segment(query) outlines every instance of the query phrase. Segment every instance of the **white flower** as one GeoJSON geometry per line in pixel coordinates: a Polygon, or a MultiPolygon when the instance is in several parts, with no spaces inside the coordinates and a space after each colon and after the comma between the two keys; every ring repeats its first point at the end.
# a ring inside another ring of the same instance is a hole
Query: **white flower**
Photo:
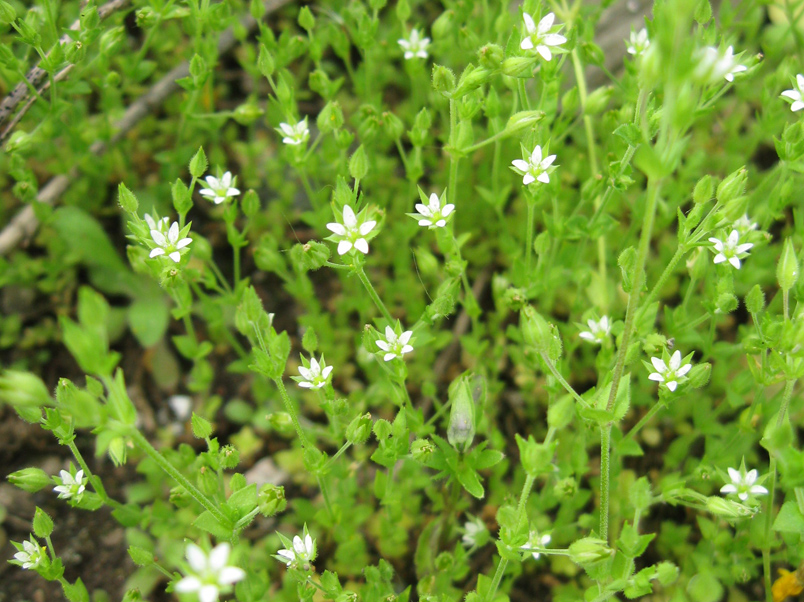
{"type": "Polygon", "coordinates": [[[157,230],[161,232],[166,233],[169,227],[169,217],[164,217],[155,222],[153,217],[146,213],[143,217],[147,224],[148,224],[149,230],[157,230]]]}
{"type": "Polygon", "coordinates": [[[78,470],[74,476],[69,472],[61,469],[60,474],[61,485],[55,487],[54,491],[58,492],[58,497],[62,499],[78,498],[85,491],[85,481],[83,475],[83,470],[78,470]]]}
{"type": "Polygon", "coordinates": [[[315,559],[316,553],[315,541],[306,531],[305,526],[304,538],[295,535],[291,546],[289,540],[285,545],[289,546],[288,548],[279,550],[277,553],[279,559],[284,562],[290,567],[294,563],[302,567],[315,559]]]}
{"type": "Polygon", "coordinates": [[[518,173],[523,176],[523,184],[528,185],[535,181],[546,183],[550,182],[548,170],[556,158],[556,155],[552,155],[542,158],[542,147],[537,144],[528,160],[517,159],[511,162],[513,166],[518,173]]]}
{"type": "Polygon", "coordinates": [[[208,188],[204,188],[199,191],[201,195],[211,200],[216,204],[220,204],[228,200],[228,198],[236,196],[241,193],[238,189],[233,187],[233,178],[231,172],[226,171],[220,179],[210,175],[205,178],[208,188]]]}
{"type": "Polygon", "coordinates": [[[637,56],[641,55],[644,52],[650,47],[650,40],[648,36],[647,28],[643,28],[638,32],[632,29],[630,35],[630,39],[627,43],[627,52],[632,55],[637,56]]]}
{"type": "Polygon", "coordinates": [[[802,95],[804,92],[804,75],[800,74],[796,74],[796,81],[793,89],[786,90],[781,93],[781,96],[791,99],[793,101],[790,108],[794,113],[804,108],[804,102],[802,95]]]}
{"type": "Polygon", "coordinates": [[[290,377],[296,380],[300,387],[318,389],[323,387],[328,383],[329,376],[333,369],[333,366],[327,366],[322,355],[320,363],[313,357],[310,358],[309,367],[299,366],[299,372],[302,377],[290,377]]]}
{"type": "Polygon", "coordinates": [[[429,203],[426,205],[422,203],[415,204],[415,208],[418,214],[407,214],[412,218],[417,219],[420,226],[427,227],[431,229],[446,226],[448,215],[451,215],[455,207],[454,204],[446,204],[442,206],[442,201],[437,194],[432,193],[429,198],[429,203]]]}
{"type": "Polygon", "coordinates": [[[425,59],[428,57],[427,48],[430,42],[430,38],[420,38],[419,31],[415,28],[411,30],[408,40],[403,38],[398,40],[398,43],[404,51],[404,59],[409,60],[415,57],[425,59]]]}
{"type": "Polygon", "coordinates": [[[675,391],[681,378],[685,376],[691,369],[691,363],[681,365],[682,359],[681,352],[677,349],[673,354],[669,361],[669,366],[661,359],[654,357],[651,358],[652,367],[657,371],[649,374],[649,379],[665,385],[671,392],[675,391]]]}
{"type": "Polygon", "coordinates": [[[484,522],[478,517],[474,517],[465,523],[463,527],[462,544],[468,548],[478,545],[478,542],[483,541],[483,534],[487,532],[484,522]]]}
{"type": "Polygon", "coordinates": [[[283,143],[294,146],[299,145],[307,141],[309,138],[310,133],[308,127],[307,116],[301,121],[297,122],[294,126],[286,123],[280,123],[280,127],[275,130],[284,136],[283,143]]]}
{"type": "Polygon", "coordinates": [[[246,574],[242,569],[232,566],[226,566],[231,550],[229,544],[223,543],[212,549],[208,556],[199,546],[189,542],[186,551],[186,557],[192,573],[180,580],[175,587],[175,591],[182,593],[197,593],[199,602],[217,602],[220,590],[225,589],[230,585],[245,578],[246,574]]]}
{"type": "MultiPolygon", "coordinates": [[[[352,208],[348,205],[343,207],[342,218],[342,223],[337,222],[329,223],[325,226],[333,232],[338,242],[338,246],[337,250],[339,255],[343,255],[353,248],[367,255],[369,248],[365,236],[370,233],[377,223],[373,220],[359,222],[352,208]]],[[[365,217],[361,211],[361,220],[365,217]]]]}
{"type": "Polygon", "coordinates": [[[166,236],[160,229],[151,229],[151,235],[153,240],[157,246],[151,250],[149,257],[153,258],[162,255],[166,255],[177,264],[180,260],[181,256],[179,250],[189,245],[193,240],[187,237],[179,239],[180,234],[178,222],[173,222],[168,231],[166,236]]]}
{"type": "Polygon", "coordinates": [[[741,501],[746,501],[750,495],[760,495],[767,494],[768,490],[763,486],[753,484],[757,481],[758,473],[756,469],[752,469],[746,473],[743,465],[739,471],[733,468],[728,468],[728,473],[732,483],[724,485],[719,492],[726,494],[736,493],[741,501]]]}
{"type": "Polygon", "coordinates": [[[410,339],[412,335],[412,331],[406,331],[397,336],[395,332],[390,326],[386,326],[384,339],[379,339],[375,342],[379,348],[386,352],[383,357],[384,361],[389,361],[395,358],[400,358],[405,354],[410,352],[414,349],[409,343],[410,339]]]}
{"type": "Polygon", "coordinates": [[[721,78],[725,78],[728,82],[733,82],[734,78],[734,74],[747,70],[747,67],[736,63],[733,53],[733,47],[729,46],[722,55],[716,47],[706,46],[697,53],[698,65],[695,71],[695,75],[702,80],[710,82],[715,82],[721,78]]]}
{"type": "Polygon", "coordinates": [[[558,46],[567,42],[565,37],[556,33],[548,33],[553,27],[555,17],[554,13],[550,12],[543,18],[539,22],[538,27],[535,23],[532,17],[527,13],[523,13],[523,18],[527,35],[522,41],[520,47],[524,50],[535,49],[546,61],[550,61],[553,56],[548,46],[558,46]]]}
{"type": "Polygon", "coordinates": [[[732,227],[738,231],[741,236],[746,234],[751,231],[758,229],[758,224],[754,222],[749,218],[747,214],[745,214],[733,223],[732,227]]]}
{"type": "Polygon", "coordinates": [[[601,344],[609,334],[611,325],[607,316],[604,316],[597,322],[590,318],[587,322],[590,331],[582,331],[579,336],[583,339],[596,344],[601,344]]]}
{"type": "Polygon", "coordinates": [[[44,555],[44,551],[40,545],[31,536],[30,541],[23,541],[21,545],[21,550],[19,544],[14,543],[14,545],[18,547],[19,551],[14,554],[14,559],[21,564],[22,569],[34,569],[38,567],[42,560],[44,555]]]}
{"type": "Polygon", "coordinates": [[[740,269],[741,263],[739,255],[746,254],[748,250],[753,247],[753,243],[749,243],[739,244],[739,232],[733,229],[728,238],[724,241],[717,238],[711,237],[708,240],[713,243],[714,247],[717,252],[714,259],[714,263],[717,264],[727,261],[736,269],[740,269]]]}
{"type": "Polygon", "coordinates": [[[544,548],[551,540],[551,536],[547,534],[540,536],[537,531],[533,530],[530,533],[528,542],[520,547],[523,551],[532,553],[532,557],[537,560],[540,556],[540,552],[535,551],[531,552],[532,548],[544,548]]]}

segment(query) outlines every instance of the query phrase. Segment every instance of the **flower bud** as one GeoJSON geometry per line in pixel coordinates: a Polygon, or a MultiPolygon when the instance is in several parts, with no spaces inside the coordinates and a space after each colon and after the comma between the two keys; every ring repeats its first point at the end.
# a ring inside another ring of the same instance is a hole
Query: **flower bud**
{"type": "Polygon", "coordinates": [[[34,48],[41,45],[41,37],[39,33],[35,31],[29,23],[23,19],[16,20],[16,27],[20,36],[25,43],[34,48]]]}
{"type": "Polygon", "coordinates": [[[265,484],[260,489],[258,493],[258,504],[259,512],[264,516],[269,517],[281,512],[287,507],[287,501],[285,497],[284,487],[273,484],[265,484]]]}
{"type": "Polygon", "coordinates": [[[365,414],[355,417],[348,426],[346,432],[347,440],[353,444],[362,444],[366,442],[371,434],[373,425],[370,412],[365,414]]]}
{"type": "MultiPolygon", "coordinates": [[[[717,200],[724,206],[735,199],[744,195],[746,187],[747,177],[747,171],[744,166],[729,175],[718,185],[716,193],[717,200]]],[[[743,215],[744,212],[739,214],[736,219],[743,215]]]]}
{"type": "Polygon", "coordinates": [[[531,77],[535,59],[528,57],[511,57],[503,61],[501,66],[504,74],[511,77],[520,78],[527,78],[531,77]]]}
{"type": "Polygon", "coordinates": [[[308,6],[303,6],[299,13],[298,20],[298,24],[305,30],[309,33],[311,33],[315,26],[315,18],[312,13],[308,6]]]}
{"type": "Polygon", "coordinates": [[[532,306],[528,305],[523,308],[520,313],[520,324],[523,336],[526,344],[534,348],[538,353],[547,355],[555,361],[560,356],[561,350],[561,342],[554,326],[546,321],[532,306]]]}
{"type": "Polygon", "coordinates": [[[499,116],[501,111],[501,105],[499,97],[495,89],[491,87],[488,92],[484,101],[484,109],[485,115],[489,118],[494,118],[499,116]]]}
{"type": "Polygon", "coordinates": [[[156,13],[150,6],[139,8],[135,13],[137,26],[142,29],[150,28],[156,24],[158,19],[156,13]]]}
{"type": "Polygon", "coordinates": [[[706,175],[697,182],[693,192],[693,199],[694,203],[699,204],[707,202],[712,198],[714,190],[714,185],[715,179],[710,175],[706,175]]]}
{"type": "Polygon", "coordinates": [[[233,119],[240,125],[249,125],[253,123],[263,116],[264,110],[251,101],[249,101],[236,107],[232,115],[233,119]]]}
{"type": "Polygon", "coordinates": [[[261,209],[261,205],[259,197],[255,191],[250,188],[244,195],[241,206],[246,217],[250,218],[254,218],[261,209]]]}
{"type": "Polygon", "coordinates": [[[289,435],[294,433],[294,428],[291,416],[286,412],[276,412],[268,415],[268,421],[272,428],[282,435],[289,435]]]}
{"type": "Polygon", "coordinates": [[[439,40],[448,37],[452,36],[454,32],[457,28],[454,22],[455,12],[452,10],[446,10],[434,21],[432,26],[431,31],[435,40],[439,40]]]}
{"type": "Polygon", "coordinates": [[[478,59],[481,66],[490,70],[495,70],[500,68],[503,60],[504,60],[504,51],[502,47],[496,44],[485,44],[478,52],[478,59]]]}
{"type": "Polygon", "coordinates": [[[745,305],[750,314],[757,314],[764,309],[765,302],[764,293],[760,285],[756,284],[745,297],[745,305]]]}
{"type": "Polygon", "coordinates": [[[36,507],[32,524],[34,533],[39,538],[44,538],[48,537],[53,533],[54,525],[52,518],[44,511],[40,508],[36,507]]]}
{"type": "Polygon", "coordinates": [[[340,129],[344,122],[343,113],[338,102],[328,102],[319,114],[316,120],[316,123],[321,133],[328,133],[340,129]]]}
{"type": "Polygon", "coordinates": [[[449,443],[458,451],[465,452],[472,443],[475,433],[475,406],[469,384],[469,374],[464,374],[450,385],[449,397],[451,405],[447,436],[449,443]]]}
{"type": "Polygon", "coordinates": [[[506,125],[505,130],[509,135],[515,135],[526,130],[531,129],[542,120],[544,119],[545,115],[544,111],[530,110],[532,111],[521,111],[516,113],[510,117],[506,125]]]}
{"type": "Polygon", "coordinates": [[[778,263],[776,272],[777,280],[781,289],[786,292],[790,290],[795,285],[799,275],[799,266],[792,240],[789,237],[785,242],[783,251],[778,263]]]}
{"type": "Polygon", "coordinates": [[[706,506],[708,511],[718,516],[728,519],[746,518],[754,515],[755,511],[751,508],[734,501],[715,496],[707,497],[706,506]]]}
{"type": "Polygon", "coordinates": [[[16,20],[17,16],[15,9],[7,2],[4,0],[0,0],[0,25],[5,26],[9,25],[16,20]]]}
{"type": "Polygon", "coordinates": [[[6,145],[6,152],[21,152],[23,153],[33,147],[35,140],[33,135],[22,130],[18,130],[11,135],[6,145]]]}
{"type": "Polygon", "coordinates": [[[613,549],[609,548],[606,541],[598,538],[586,537],[575,542],[568,547],[569,555],[572,561],[581,566],[591,565],[609,558],[613,554],[613,549]]]}
{"type": "Polygon", "coordinates": [[[584,112],[587,115],[595,115],[600,113],[605,110],[611,98],[614,89],[610,86],[605,86],[595,90],[588,96],[584,112]]]}
{"type": "Polygon", "coordinates": [[[435,449],[434,445],[428,439],[417,439],[412,442],[410,450],[413,459],[424,464],[435,449]]]}
{"type": "Polygon", "coordinates": [[[31,493],[35,493],[51,484],[51,479],[49,475],[39,468],[30,467],[11,473],[7,478],[11,484],[23,490],[31,493]]]}
{"type": "Polygon", "coordinates": [[[487,82],[491,76],[491,71],[483,67],[475,67],[470,64],[465,69],[461,76],[457,87],[452,94],[453,99],[457,99],[478,88],[487,82]]]}
{"type": "Polygon", "coordinates": [[[37,376],[29,372],[6,370],[0,377],[0,400],[14,406],[40,407],[53,405],[52,399],[46,386],[37,376]]]}
{"type": "Polygon", "coordinates": [[[432,83],[434,90],[446,96],[451,94],[455,87],[455,77],[453,72],[446,67],[437,64],[433,66],[432,75],[432,83]]]}
{"type": "Polygon", "coordinates": [[[219,460],[223,469],[230,470],[235,468],[239,464],[240,454],[238,450],[232,445],[224,445],[219,452],[219,460]]]}
{"type": "Polygon", "coordinates": [[[362,180],[366,175],[368,171],[368,160],[365,151],[364,146],[360,145],[349,160],[349,172],[352,178],[356,180],[362,180]]]}

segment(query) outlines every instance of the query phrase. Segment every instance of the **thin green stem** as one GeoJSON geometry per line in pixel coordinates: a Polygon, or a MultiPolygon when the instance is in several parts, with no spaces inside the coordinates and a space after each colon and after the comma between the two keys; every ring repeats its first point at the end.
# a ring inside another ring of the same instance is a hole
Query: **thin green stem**
{"type": "Polygon", "coordinates": [[[535,225],[535,207],[536,203],[534,199],[529,196],[526,202],[527,203],[526,238],[526,247],[525,251],[526,263],[526,268],[528,276],[530,276],[533,250],[533,236],[535,225]]]}
{"type": "Polygon", "coordinates": [[[394,321],[390,313],[382,301],[365,273],[362,265],[358,265],[353,268],[354,270],[363,284],[372,300],[389,324],[392,325],[394,321]]]}
{"type": "Polygon", "coordinates": [[[225,292],[231,295],[232,290],[228,283],[214,261],[215,260],[209,259],[207,264],[210,268],[225,292]]]}
{"type": "Polygon", "coordinates": [[[770,550],[771,546],[771,538],[776,480],[776,458],[772,453],[769,463],[769,470],[770,478],[764,529],[764,540],[762,548],[763,567],[766,602],[774,602],[774,598],[772,594],[772,580],[770,550]]]}
{"type": "Polygon", "coordinates": [[[632,438],[662,409],[665,407],[663,403],[656,403],[638,422],[637,424],[633,426],[623,438],[622,441],[624,441],[632,438]]]}
{"type": "Polygon", "coordinates": [[[129,435],[132,439],[133,443],[154,461],[158,466],[181,486],[203,507],[207,510],[224,526],[230,526],[230,521],[221,511],[212,500],[196,487],[154,447],[150,443],[137,428],[133,428],[129,431],[129,435]]]}
{"type": "MultiPolygon", "coordinates": [[[[606,411],[612,412],[623,371],[628,349],[634,327],[637,306],[644,279],[644,269],[648,254],[658,199],[662,183],[661,179],[649,178],[646,204],[642,228],[632,280],[632,288],[629,295],[624,328],[612,376],[612,381],[606,411]]],[[[601,486],[600,535],[603,540],[608,540],[610,458],[611,425],[602,428],[601,437],[601,486]]]]}
{"type": "Polygon", "coordinates": [[[557,369],[545,352],[540,352],[541,358],[556,379],[564,388],[567,392],[575,398],[582,407],[588,407],[587,401],[583,399],[567,381],[557,369]]]}
{"type": "MultiPolygon", "coordinates": [[[[459,158],[454,150],[450,154],[449,180],[448,183],[448,202],[454,205],[457,191],[458,169],[459,158]]],[[[449,144],[454,149],[457,139],[458,129],[456,101],[450,98],[449,105],[450,121],[449,144]]]]}
{"type": "Polygon", "coordinates": [[[502,130],[488,138],[477,143],[471,146],[465,148],[462,150],[466,153],[470,153],[480,149],[488,145],[489,144],[498,142],[501,139],[507,136],[507,132],[504,128],[502,130]]]}
{"type": "Polygon", "coordinates": [[[606,541],[608,540],[609,514],[610,480],[611,436],[612,424],[601,426],[601,455],[600,459],[601,483],[600,498],[601,502],[600,515],[600,538],[606,541]]]}
{"type": "Polygon", "coordinates": [[[287,411],[290,416],[297,434],[301,443],[302,447],[306,448],[309,444],[301,426],[296,409],[289,397],[283,382],[281,378],[275,378],[274,382],[279,390],[287,411]]]}
{"type": "Polygon", "coordinates": [[[327,511],[330,516],[334,521],[335,515],[332,504],[327,484],[323,475],[317,475],[317,481],[323,497],[327,511]]]}
{"type": "MultiPolygon", "coordinates": [[[[508,564],[508,560],[500,557],[498,564],[484,602],[491,602],[495,597],[508,564]]],[[[527,474],[526,480],[521,493],[517,508],[517,529],[521,523],[523,516],[526,503],[529,496],[535,480],[533,476],[527,474]]]]}
{"type": "Polygon", "coordinates": [[[352,441],[348,441],[342,445],[339,449],[327,462],[323,468],[321,472],[326,472],[344,452],[348,450],[348,448],[352,445],[352,441]]]}
{"type": "Polygon", "coordinates": [[[100,496],[104,503],[114,508],[118,508],[123,507],[121,503],[109,497],[99,477],[93,474],[82,455],[73,441],[66,443],[79,464],[98,495],[100,496]]]}
{"type": "Polygon", "coordinates": [[[667,265],[654,286],[642,303],[642,306],[638,314],[637,321],[641,318],[651,303],[653,303],[666,282],[675,269],[680,260],[682,259],[687,250],[686,245],[679,245],[675,253],[667,265]]]}

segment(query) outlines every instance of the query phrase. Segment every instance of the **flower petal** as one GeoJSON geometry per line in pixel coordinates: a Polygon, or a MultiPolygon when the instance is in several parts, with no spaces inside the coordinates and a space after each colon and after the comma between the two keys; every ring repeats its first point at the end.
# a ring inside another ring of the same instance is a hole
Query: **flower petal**
{"type": "Polygon", "coordinates": [[[359,227],[358,230],[360,234],[364,236],[371,232],[376,225],[377,222],[373,220],[362,223],[359,227]]]}
{"type": "Polygon", "coordinates": [[[185,554],[190,567],[196,572],[200,572],[205,570],[207,565],[207,557],[203,550],[195,544],[189,543],[186,549],[185,554]]]}
{"type": "Polygon", "coordinates": [[[668,371],[668,369],[664,361],[656,357],[652,357],[651,362],[658,373],[664,373],[668,371]]]}
{"type": "Polygon", "coordinates": [[[541,44],[535,48],[539,54],[547,61],[551,61],[552,54],[548,46],[541,44]]]}
{"type": "Polygon", "coordinates": [[[344,236],[347,234],[346,228],[341,224],[337,222],[327,223],[325,227],[337,235],[344,236]]]}
{"type": "Polygon", "coordinates": [[[512,165],[517,169],[518,169],[523,172],[527,172],[530,166],[526,161],[519,159],[517,159],[512,161],[512,165]]]}
{"type": "Polygon", "coordinates": [[[175,586],[175,591],[181,593],[188,593],[196,591],[201,588],[201,582],[197,577],[193,576],[188,576],[180,580],[175,586]]]}
{"type": "Polygon", "coordinates": [[[356,216],[353,210],[349,205],[345,205],[343,209],[343,222],[346,227],[350,229],[355,227],[357,225],[357,221],[356,216]]]}
{"type": "Polygon", "coordinates": [[[245,578],[246,574],[243,570],[237,567],[227,566],[221,570],[218,576],[218,582],[223,585],[232,584],[245,578]]]}
{"type": "Polygon", "coordinates": [[[530,35],[522,40],[521,45],[520,43],[520,48],[524,50],[528,50],[533,49],[534,45],[530,35]]]}
{"type": "Polygon", "coordinates": [[[369,247],[367,242],[365,238],[361,238],[356,240],[354,244],[355,249],[356,249],[366,255],[369,251],[369,247]]]}
{"type": "Polygon", "coordinates": [[[343,255],[352,249],[352,242],[345,240],[341,240],[338,245],[337,250],[338,254],[343,255]]]}
{"type": "Polygon", "coordinates": [[[523,19],[525,26],[526,31],[529,33],[533,33],[537,30],[536,25],[532,17],[527,13],[523,13],[523,19]]]}
{"type": "Polygon", "coordinates": [[[213,571],[219,571],[225,567],[231,550],[230,545],[226,543],[221,543],[210,552],[208,567],[213,571]]]}

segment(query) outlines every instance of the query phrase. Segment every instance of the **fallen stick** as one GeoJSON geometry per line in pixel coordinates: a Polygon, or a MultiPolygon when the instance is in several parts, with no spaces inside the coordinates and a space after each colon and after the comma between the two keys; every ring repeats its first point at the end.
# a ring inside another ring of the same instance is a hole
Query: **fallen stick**
{"type": "MultiPolygon", "coordinates": [[[[180,89],[175,80],[189,76],[189,62],[185,61],[162,77],[152,88],[128,107],[122,118],[113,126],[116,131],[109,144],[113,144],[124,136],[155,107],[162,103],[167,97],[180,89]]],[[[0,256],[6,255],[25,238],[31,236],[36,230],[39,224],[34,212],[32,205],[28,205],[18,213],[0,233],[0,256]]],[[[66,190],[79,173],[78,167],[73,167],[68,174],[54,177],[40,190],[36,200],[41,203],[52,205],[66,190]]],[[[231,26],[221,34],[218,44],[218,54],[223,54],[233,47],[236,41],[234,30],[231,26]]],[[[265,0],[266,16],[286,4],[291,0],[265,0]]],[[[109,146],[103,141],[96,141],[90,148],[90,152],[96,155],[102,155],[109,146]]],[[[241,26],[250,31],[257,27],[257,21],[248,15],[241,22],[241,26]]]]}
{"type": "MultiPolygon", "coordinates": [[[[27,83],[21,82],[16,86],[9,95],[5,97],[0,105],[0,125],[2,125],[11,114],[19,103],[29,95],[30,91],[30,87],[37,88],[47,76],[47,72],[43,69],[39,67],[40,61],[30,70],[26,76],[27,83]]],[[[102,20],[116,10],[127,4],[130,0],[111,0],[98,8],[98,16],[102,20]]],[[[72,41],[72,37],[65,33],[58,41],[59,45],[66,44],[72,41]]],[[[76,20],[69,28],[70,31],[78,31],[80,28],[80,20],[76,20]]],[[[52,50],[45,56],[49,57],[52,52],[52,50]]],[[[5,136],[9,132],[7,128],[5,136]]]]}

